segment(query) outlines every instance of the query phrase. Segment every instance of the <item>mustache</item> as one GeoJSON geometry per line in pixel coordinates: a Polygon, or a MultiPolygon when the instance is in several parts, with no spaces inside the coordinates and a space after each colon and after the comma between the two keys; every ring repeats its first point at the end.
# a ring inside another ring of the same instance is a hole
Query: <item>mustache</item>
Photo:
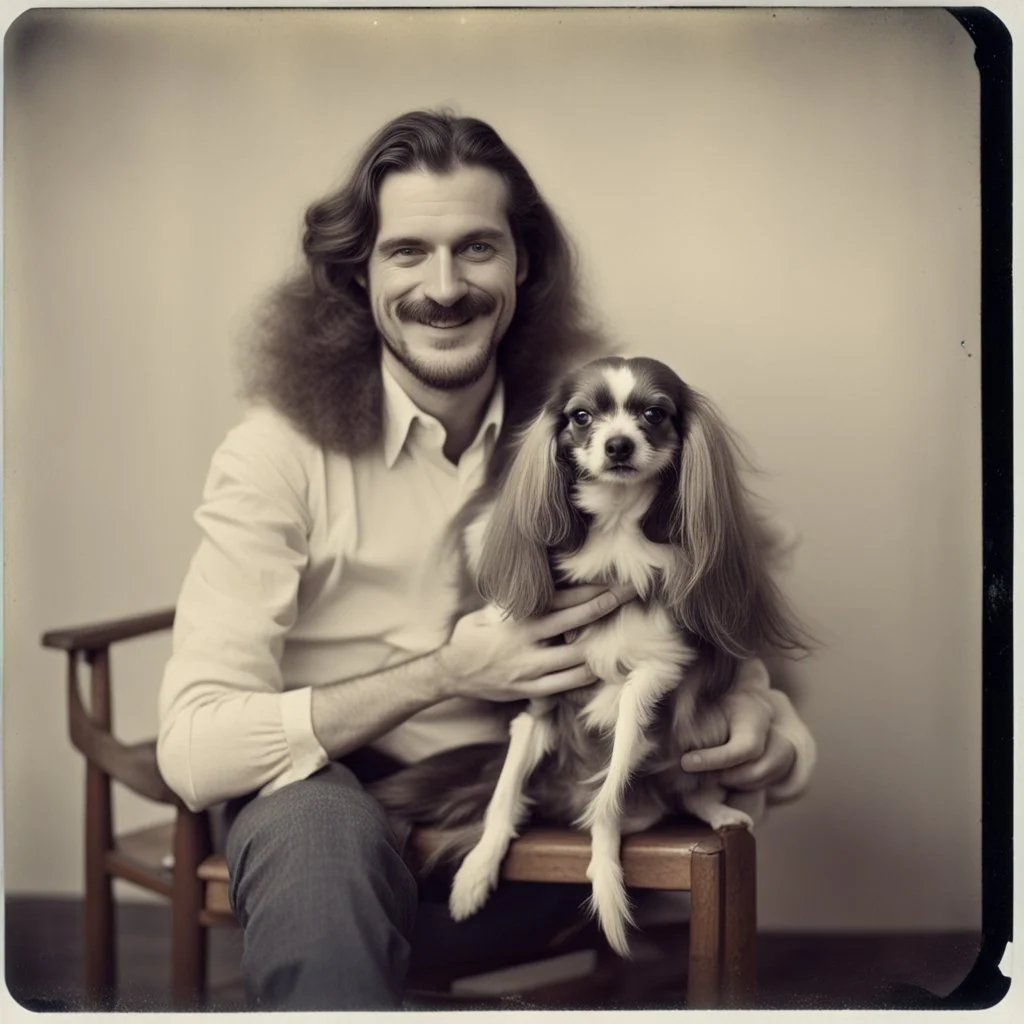
{"type": "Polygon", "coordinates": [[[451,306],[443,306],[429,299],[405,300],[396,305],[396,316],[403,322],[415,322],[436,325],[444,325],[457,324],[477,316],[490,314],[496,307],[496,300],[485,294],[467,294],[451,306]]]}

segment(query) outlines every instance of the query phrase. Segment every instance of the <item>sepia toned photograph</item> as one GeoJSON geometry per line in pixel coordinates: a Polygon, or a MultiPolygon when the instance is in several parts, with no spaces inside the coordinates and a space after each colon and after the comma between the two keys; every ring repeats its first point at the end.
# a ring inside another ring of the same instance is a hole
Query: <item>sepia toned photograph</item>
{"type": "Polygon", "coordinates": [[[546,9],[30,9],[8,27],[4,43],[3,859],[6,1008],[13,1014],[89,1011],[883,1009],[993,1006],[1005,995],[998,924],[1008,797],[988,784],[1009,756],[1009,604],[1008,473],[1010,353],[990,225],[1010,212],[990,157],[998,143],[997,19],[936,8],[552,8],[546,9]]]}

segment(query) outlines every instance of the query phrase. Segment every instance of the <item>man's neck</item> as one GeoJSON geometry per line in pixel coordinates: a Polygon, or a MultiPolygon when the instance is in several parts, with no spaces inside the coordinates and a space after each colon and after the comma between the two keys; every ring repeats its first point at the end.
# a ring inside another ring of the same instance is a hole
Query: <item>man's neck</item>
{"type": "Polygon", "coordinates": [[[438,420],[445,429],[446,437],[443,452],[448,461],[456,464],[476,436],[496,380],[496,365],[494,360],[480,380],[464,388],[450,390],[431,388],[418,379],[385,348],[383,355],[384,365],[402,389],[419,409],[438,420]]]}

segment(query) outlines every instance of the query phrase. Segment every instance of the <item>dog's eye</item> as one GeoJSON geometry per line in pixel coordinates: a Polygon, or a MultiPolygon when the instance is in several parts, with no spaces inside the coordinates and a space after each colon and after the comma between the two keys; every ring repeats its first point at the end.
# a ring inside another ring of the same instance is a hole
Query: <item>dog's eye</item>
{"type": "Polygon", "coordinates": [[[665,411],[658,407],[651,407],[644,410],[643,415],[646,420],[653,425],[657,425],[663,422],[666,416],[665,411]]]}
{"type": "Polygon", "coordinates": [[[577,425],[581,427],[587,427],[592,421],[592,415],[587,411],[583,409],[579,409],[570,413],[570,419],[577,425]]]}

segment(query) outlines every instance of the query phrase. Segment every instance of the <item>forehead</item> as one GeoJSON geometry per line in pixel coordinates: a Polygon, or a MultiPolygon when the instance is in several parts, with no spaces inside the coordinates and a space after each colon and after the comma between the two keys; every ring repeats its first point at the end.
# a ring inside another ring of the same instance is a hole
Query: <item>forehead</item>
{"type": "Polygon", "coordinates": [[[577,402],[584,402],[594,411],[601,413],[623,408],[638,412],[657,401],[675,410],[680,399],[678,387],[667,375],[658,372],[655,367],[636,362],[600,363],[585,367],[565,396],[567,406],[577,402]]]}
{"type": "Polygon", "coordinates": [[[381,184],[378,196],[378,240],[394,237],[407,237],[441,241],[477,230],[497,230],[511,235],[507,217],[507,187],[501,176],[489,168],[460,166],[443,174],[421,169],[387,174],[381,184]]]}

